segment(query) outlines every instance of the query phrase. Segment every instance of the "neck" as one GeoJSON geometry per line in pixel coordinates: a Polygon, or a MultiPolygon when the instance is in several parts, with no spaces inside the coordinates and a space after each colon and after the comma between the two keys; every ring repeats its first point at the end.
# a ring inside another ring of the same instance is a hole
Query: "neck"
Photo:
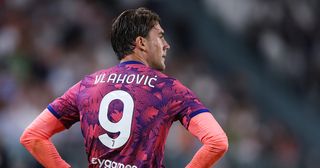
{"type": "Polygon", "coordinates": [[[120,63],[128,61],[137,61],[143,63],[145,65],[149,66],[147,62],[144,57],[138,54],[134,53],[132,54],[126,55],[122,60],[121,58],[120,63]]]}

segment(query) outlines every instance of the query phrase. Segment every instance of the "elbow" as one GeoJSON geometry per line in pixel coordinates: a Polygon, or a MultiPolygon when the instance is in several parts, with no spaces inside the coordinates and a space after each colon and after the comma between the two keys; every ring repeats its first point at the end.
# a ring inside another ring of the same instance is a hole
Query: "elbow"
{"type": "Polygon", "coordinates": [[[216,154],[221,156],[228,151],[229,145],[227,136],[225,134],[221,134],[221,135],[214,137],[213,136],[207,141],[207,145],[210,147],[210,151],[216,153],[216,154]]]}
{"type": "Polygon", "coordinates": [[[221,142],[220,140],[219,145],[220,153],[223,154],[227,152],[229,147],[228,139],[226,135],[221,139],[221,142]]]}
{"type": "Polygon", "coordinates": [[[20,144],[23,144],[21,145],[26,146],[30,141],[27,135],[28,134],[26,130],[25,130],[21,136],[20,137],[20,144]]]}
{"type": "Polygon", "coordinates": [[[31,145],[33,145],[39,141],[41,139],[35,135],[34,134],[31,130],[27,129],[26,129],[20,137],[20,144],[24,145],[23,146],[27,148],[31,145]]]}
{"type": "Polygon", "coordinates": [[[42,142],[42,140],[38,137],[33,134],[31,130],[26,129],[20,137],[20,144],[25,147],[27,151],[28,150],[31,153],[33,153],[42,142]]]}

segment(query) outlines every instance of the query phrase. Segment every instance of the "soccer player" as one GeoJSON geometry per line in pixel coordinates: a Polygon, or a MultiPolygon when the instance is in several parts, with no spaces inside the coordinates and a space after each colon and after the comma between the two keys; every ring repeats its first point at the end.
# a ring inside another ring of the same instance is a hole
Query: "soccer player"
{"type": "Polygon", "coordinates": [[[85,77],[73,86],[60,97],[56,99],[29,125],[21,136],[20,141],[25,147],[43,166],[51,168],[64,168],[71,167],[67,162],[63,160],[49,138],[55,134],[69,128],[76,122],[80,121],[81,129],[85,142],[86,151],[90,168],[163,168],[164,148],[169,129],[174,121],[179,120],[186,129],[200,140],[203,144],[186,167],[193,168],[201,168],[210,167],[220,159],[228,148],[227,136],[209,111],[192,92],[177,80],[162,73],[165,68],[166,51],[170,48],[164,37],[164,31],[160,25],[160,19],[157,14],[145,8],[139,8],[125,11],[118,16],[112,24],[111,39],[112,46],[120,61],[118,65],[110,68],[101,70],[85,77]]]}

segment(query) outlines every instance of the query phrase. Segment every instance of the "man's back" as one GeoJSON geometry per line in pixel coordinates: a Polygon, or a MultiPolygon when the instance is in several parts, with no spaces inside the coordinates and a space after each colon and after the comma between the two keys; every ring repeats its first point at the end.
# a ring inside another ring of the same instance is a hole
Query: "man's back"
{"type": "Polygon", "coordinates": [[[53,135],[66,129],[76,122],[80,121],[89,163],[89,167],[107,168],[112,167],[126,168],[141,167],[164,167],[162,164],[166,137],[173,121],[179,120],[188,131],[200,140],[203,144],[186,167],[191,168],[210,167],[224,154],[228,147],[227,137],[221,127],[210,113],[200,102],[193,93],[178,81],[159,72],[165,70],[165,62],[170,46],[164,37],[164,31],[160,24],[160,18],[156,13],[144,8],[125,10],[113,21],[111,32],[111,41],[112,47],[121,63],[109,69],[100,71],[86,77],[72,87],[61,96],[52,102],[26,129],[19,140],[26,148],[43,166],[48,167],[70,168],[72,166],[65,162],[61,157],[50,139],[53,135]]]}
{"type": "Polygon", "coordinates": [[[162,167],[165,141],[170,127],[175,120],[179,120],[187,127],[191,114],[208,111],[195,97],[191,92],[176,80],[168,77],[158,71],[152,69],[136,61],[128,61],[111,68],[97,72],[84,78],[84,79],[69,90],[66,94],[48,106],[58,113],[63,124],[68,127],[80,119],[82,132],[85,139],[85,145],[91,167],[95,167],[113,165],[129,165],[132,167],[162,167]],[[70,110],[66,110],[66,106],[62,103],[67,99],[72,100],[70,110]],[[66,116],[58,112],[62,107],[70,114],[75,114],[66,116]]]}

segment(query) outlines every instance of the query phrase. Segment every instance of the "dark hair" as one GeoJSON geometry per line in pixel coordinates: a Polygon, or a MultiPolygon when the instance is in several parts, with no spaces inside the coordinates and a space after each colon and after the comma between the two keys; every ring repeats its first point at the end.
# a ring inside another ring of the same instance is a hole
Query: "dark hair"
{"type": "Polygon", "coordinates": [[[135,46],[135,39],[139,36],[143,37],[147,37],[149,32],[154,26],[156,24],[160,21],[160,17],[155,13],[145,8],[140,8],[127,10],[121,13],[114,21],[112,25],[111,36],[111,42],[113,49],[120,60],[126,55],[133,53],[133,50],[135,46]]]}

